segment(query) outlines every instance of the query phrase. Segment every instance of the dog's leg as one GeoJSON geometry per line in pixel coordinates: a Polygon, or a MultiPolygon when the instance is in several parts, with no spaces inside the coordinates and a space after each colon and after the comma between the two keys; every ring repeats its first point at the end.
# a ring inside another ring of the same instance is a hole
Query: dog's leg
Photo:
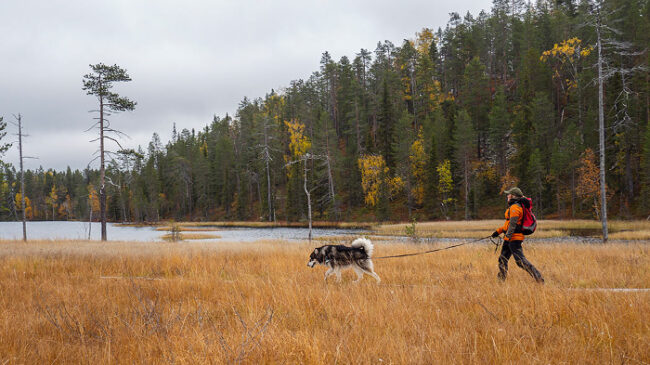
{"type": "Polygon", "coordinates": [[[335,273],[337,277],[337,281],[339,284],[342,280],[341,275],[341,271],[340,267],[336,267],[335,272],[335,273]]]}
{"type": "Polygon", "coordinates": [[[357,275],[357,280],[354,281],[354,283],[358,283],[363,277],[363,270],[360,268],[356,266],[352,267],[357,275]]]}
{"type": "Polygon", "coordinates": [[[381,280],[379,276],[373,271],[365,271],[368,275],[373,276],[376,280],[378,285],[381,281],[381,280]]]}
{"type": "Polygon", "coordinates": [[[324,278],[325,281],[327,281],[328,276],[330,276],[334,271],[334,269],[330,267],[325,273],[324,278]]]}
{"type": "Polygon", "coordinates": [[[379,276],[374,272],[374,267],[372,261],[368,260],[367,260],[361,265],[361,269],[366,273],[371,276],[375,278],[378,284],[382,281],[381,280],[379,276]]]}

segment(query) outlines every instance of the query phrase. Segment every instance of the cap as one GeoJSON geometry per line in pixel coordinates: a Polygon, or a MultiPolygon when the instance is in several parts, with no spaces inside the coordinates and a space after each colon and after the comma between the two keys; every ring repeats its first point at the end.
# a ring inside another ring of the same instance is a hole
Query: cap
{"type": "Polygon", "coordinates": [[[523,197],[523,192],[517,187],[512,187],[511,189],[504,191],[505,194],[509,194],[513,195],[517,197],[523,197]]]}

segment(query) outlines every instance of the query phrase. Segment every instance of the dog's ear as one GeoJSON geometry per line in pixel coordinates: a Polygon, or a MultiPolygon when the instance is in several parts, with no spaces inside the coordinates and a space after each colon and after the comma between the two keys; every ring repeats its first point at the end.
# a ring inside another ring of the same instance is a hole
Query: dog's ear
{"type": "Polygon", "coordinates": [[[314,251],[314,254],[318,254],[318,249],[317,247],[314,251]]]}

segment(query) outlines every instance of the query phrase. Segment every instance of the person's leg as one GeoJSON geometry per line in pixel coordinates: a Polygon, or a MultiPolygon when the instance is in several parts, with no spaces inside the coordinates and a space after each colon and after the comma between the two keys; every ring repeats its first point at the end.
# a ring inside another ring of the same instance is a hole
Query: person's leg
{"type": "Polygon", "coordinates": [[[504,241],[502,247],[501,253],[498,260],[499,271],[498,276],[499,279],[505,281],[507,276],[508,268],[508,262],[512,254],[509,245],[509,241],[504,241]]]}
{"type": "Polygon", "coordinates": [[[538,282],[543,283],[544,281],[542,274],[535,268],[535,266],[528,261],[523,252],[522,246],[522,241],[512,241],[510,244],[510,249],[515,259],[516,264],[527,272],[538,282]]]}

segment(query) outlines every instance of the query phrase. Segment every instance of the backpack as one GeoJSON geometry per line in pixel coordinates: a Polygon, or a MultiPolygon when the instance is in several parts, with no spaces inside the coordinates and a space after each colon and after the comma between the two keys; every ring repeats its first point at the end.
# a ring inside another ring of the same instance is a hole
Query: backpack
{"type": "Polygon", "coordinates": [[[516,232],[520,232],[526,235],[530,235],[535,232],[537,225],[537,221],[535,216],[532,211],[532,199],[527,197],[523,197],[517,202],[522,208],[523,212],[523,216],[522,223],[517,227],[516,232]]]}

